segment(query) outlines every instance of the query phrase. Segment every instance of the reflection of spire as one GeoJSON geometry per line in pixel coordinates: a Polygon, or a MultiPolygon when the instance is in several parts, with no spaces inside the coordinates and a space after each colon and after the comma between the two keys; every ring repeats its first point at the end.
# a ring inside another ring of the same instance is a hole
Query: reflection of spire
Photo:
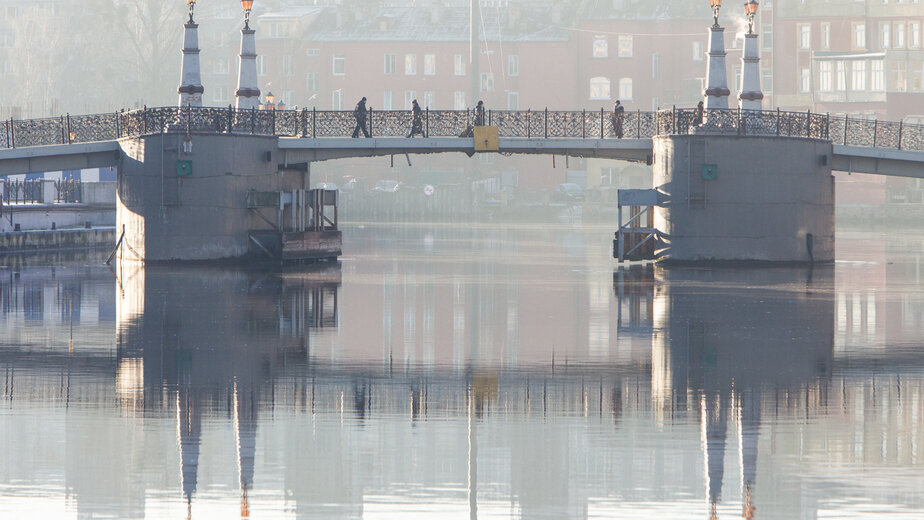
{"type": "Polygon", "coordinates": [[[477,512],[477,424],[475,398],[475,384],[469,386],[468,413],[468,487],[470,518],[472,520],[477,520],[478,515],[477,512]]]}
{"type": "Polygon", "coordinates": [[[715,509],[721,498],[721,493],[724,468],[724,451],[725,447],[728,401],[727,397],[717,392],[708,392],[702,397],[701,424],[701,435],[704,446],[707,492],[708,498],[711,508],[712,518],[715,518],[715,509]]]}
{"type": "Polygon", "coordinates": [[[759,427],[761,414],[760,392],[752,388],[746,388],[741,393],[739,399],[740,404],[738,409],[739,429],[739,451],[742,474],[742,482],[744,502],[742,517],[747,518],[753,518],[755,508],[751,505],[751,497],[752,489],[756,481],[756,469],[758,450],[759,427]]]}
{"type": "Polygon", "coordinates": [[[253,389],[239,388],[238,383],[234,382],[234,400],[233,419],[236,437],[240,484],[242,494],[241,505],[241,516],[245,518],[249,517],[249,507],[247,499],[248,490],[252,488],[254,471],[255,455],[255,443],[257,423],[257,416],[256,396],[253,389]]]}
{"type": "Polygon", "coordinates": [[[181,385],[178,390],[177,397],[177,415],[178,441],[180,445],[181,469],[181,477],[184,496],[187,501],[187,514],[191,515],[191,503],[192,497],[196,490],[199,449],[201,433],[201,415],[195,396],[188,385],[181,385]]]}

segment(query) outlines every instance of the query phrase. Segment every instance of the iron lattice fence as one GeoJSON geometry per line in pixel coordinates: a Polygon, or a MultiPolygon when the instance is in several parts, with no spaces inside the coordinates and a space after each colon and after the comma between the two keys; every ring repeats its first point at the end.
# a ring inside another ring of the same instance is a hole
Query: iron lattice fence
{"type": "MultiPolygon", "coordinates": [[[[497,126],[500,138],[566,138],[601,139],[616,138],[621,131],[622,138],[649,138],[659,135],[694,134],[727,134],[795,137],[830,140],[835,144],[924,151],[924,125],[840,117],[808,112],[729,110],[673,109],[650,112],[624,112],[619,120],[609,111],[486,111],[485,118],[488,125],[497,126]]],[[[23,120],[6,120],[0,126],[0,148],[10,148],[103,141],[169,132],[205,134],[241,134],[319,138],[352,136],[358,122],[352,111],[286,110],[241,110],[230,107],[187,107],[151,107],[115,113],[23,120]]],[[[423,130],[429,137],[456,137],[468,134],[475,120],[473,110],[425,110],[421,116],[423,130]]],[[[410,133],[413,117],[408,110],[369,111],[364,126],[372,137],[405,137],[410,133]]]]}

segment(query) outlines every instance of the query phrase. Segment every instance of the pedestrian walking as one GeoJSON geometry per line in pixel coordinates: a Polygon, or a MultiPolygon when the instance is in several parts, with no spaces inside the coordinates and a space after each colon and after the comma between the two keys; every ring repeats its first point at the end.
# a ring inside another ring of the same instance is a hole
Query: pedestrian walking
{"type": "Polygon", "coordinates": [[[363,97],[357,104],[353,112],[354,117],[356,121],[356,125],[351,136],[358,139],[360,130],[366,138],[371,137],[366,125],[367,118],[366,97],[363,97]]]}
{"type": "Polygon", "coordinates": [[[479,100],[475,109],[474,126],[485,126],[485,110],[483,101],[479,100]]]}
{"type": "Polygon", "coordinates": [[[616,100],[612,116],[612,124],[615,137],[620,139],[623,138],[624,108],[621,104],[620,100],[616,100]]]}
{"type": "Polygon", "coordinates": [[[423,112],[416,99],[412,101],[412,123],[410,132],[406,137],[411,138],[418,134],[425,138],[428,137],[427,136],[423,129],[422,112],[423,112]]]}
{"type": "Polygon", "coordinates": [[[694,119],[694,125],[699,126],[703,124],[704,112],[704,103],[701,99],[697,106],[694,119]]]}

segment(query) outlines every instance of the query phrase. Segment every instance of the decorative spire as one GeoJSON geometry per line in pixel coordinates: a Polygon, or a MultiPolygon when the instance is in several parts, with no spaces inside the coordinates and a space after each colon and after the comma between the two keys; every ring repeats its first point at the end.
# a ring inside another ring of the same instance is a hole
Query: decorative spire
{"type": "Polygon", "coordinates": [[[184,26],[185,30],[184,37],[184,46],[182,51],[181,84],[178,89],[180,106],[201,106],[204,89],[201,83],[200,65],[197,30],[198,26],[195,22],[193,17],[196,0],[187,0],[189,8],[189,20],[184,26]]]}
{"type": "Polygon", "coordinates": [[[255,31],[249,27],[249,18],[252,7],[253,0],[242,0],[242,7],[245,17],[242,32],[238,88],[236,92],[238,109],[252,109],[258,106],[261,93],[258,87],[256,61],[257,56],[255,48],[255,31]]]}
{"type": "Polygon", "coordinates": [[[728,97],[730,93],[728,86],[725,60],[726,56],[724,40],[724,29],[718,23],[718,16],[722,0],[710,0],[714,16],[714,24],[710,29],[710,42],[708,54],[707,75],[708,82],[705,94],[705,109],[710,110],[728,110],[728,97]]]}
{"type": "Polygon", "coordinates": [[[758,0],[748,0],[745,6],[749,29],[745,36],[744,49],[742,56],[742,71],[739,98],[739,107],[743,110],[761,110],[763,95],[760,84],[759,53],[757,39],[758,35],[753,32],[754,17],[758,8],[758,0]]]}

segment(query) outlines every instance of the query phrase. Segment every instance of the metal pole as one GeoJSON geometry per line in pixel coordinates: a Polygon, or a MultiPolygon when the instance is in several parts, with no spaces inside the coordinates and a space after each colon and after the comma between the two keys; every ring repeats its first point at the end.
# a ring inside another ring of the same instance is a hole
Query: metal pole
{"type": "Polygon", "coordinates": [[[316,107],[313,107],[312,112],[312,138],[317,138],[316,123],[316,116],[317,114],[316,107]]]}
{"type": "Polygon", "coordinates": [[[10,120],[9,135],[10,140],[11,144],[11,148],[15,148],[15,126],[13,117],[11,116],[10,120]]]}
{"type": "Polygon", "coordinates": [[[902,142],[903,124],[903,120],[900,120],[899,124],[898,145],[898,150],[902,150],[902,142]]]}
{"type": "Polygon", "coordinates": [[[191,108],[190,104],[187,104],[186,119],[186,130],[187,136],[190,132],[191,126],[191,108]]]}
{"type": "Polygon", "coordinates": [[[736,126],[737,130],[740,135],[741,131],[741,110],[740,105],[737,109],[736,114],[737,119],[736,126]]]}
{"type": "Polygon", "coordinates": [[[546,106],[544,113],[544,136],[547,140],[548,136],[548,109],[546,106]]]}
{"type": "Polygon", "coordinates": [[[61,139],[61,144],[68,144],[67,136],[67,132],[65,120],[65,116],[60,116],[61,139]]]}
{"type": "Polygon", "coordinates": [[[603,139],[605,134],[604,127],[605,113],[603,108],[601,106],[600,113],[600,139],[603,139]]]}
{"type": "Polygon", "coordinates": [[[640,134],[641,118],[641,113],[640,109],[637,109],[637,138],[639,139],[641,138],[640,134]]]}
{"type": "Polygon", "coordinates": [[[117,139],[122,137],[121,136],[121,122],[120,113],[116,111],[115,115],[116,127],[116,135],[117,139]]]}
{"type": "Polygon", "coordinates": [[[66,124],[67,138],[67,142],[69,145],[72,141],[71,134],[71,128],[69,112],[66,116],[66,124]]]}
{"type": "Polygon", "coordinates": [[[844,136],[843,144],[847,146],[848,136],[847,138],[848,132],[849,116],[845,114],[844,136]]]}
{"type": "Polygon", "coordinates": [[[429,106],[427,106],[425,110],[426,124],[426,137],[430,138],[430,129],[429,124],[430,120],[429,115],[429,106]]]}
{"type": "Polygon", "coordinates": [[[256,107],[252,107],[251,110],[251,135],[255,134],[256,107]]]}
{"type": "Polygon", "coordinates": [[[369,115],[368,119],[369,133],[370,137],[374,136],[374,112],[372,107],[371,106],[368,110],[368,115],[369,115]]]}
{"type": "Polygon", "coordinates": [[[877,147],[878,137],[878,120],[877,118],[874,122],[874,126],[873,147],[877,147]]]}
{"type": "Polygon", "coordinates": [[[830,113],[826,113],[825,133],[824,135],[825,139],[830,139],[830,113]]]}
{"type": "Polygon", "coordinates": [[[776,135],[780,137],[781,121],[781,112],[779,108],[777,108],[776,113],[777,111],[776,130],[776,135]]]}
{"type": "Polygon", "coordinates": [[[493,109],[489,109],[491,110],[488,110],[488,126],[492,126],[493,116],[493,109]]]}
{"type": "Polygon", "coordinates": [[[676,112],[676,105],[672,105],[672,121],[671,134],[673,134],[677,133],[676,130],[677,115],[676,112]]]}
{"type": "Polygon", "coordinates": [[[307,108],[303,108],[300,115],[300,134],[302,138],[306,138],[307,128],[307,108]]]}
{"type": "Polygon", "coordinates": [[[275,136],[276,134],[276,110],[275,105],[272,110],[272,135],[275,136]]]}
{"type": "Polygon", "coordinates": [[[146,104],[145,106],[144,104],[142,113],[143,125],[143,133],[146,135],[148,132],[147,110],[146,104]]]}
{"type": "Polygon", "coordinates": [[[229,104],[228,109],[228,134],[232,133],[233,125],[233,108],[231,104],[229,104]]]}
{"type": "Polygon", "coordinates": [[[806,130],[806,137],[811,137],[811,111],[809,110],[807,111],[806,130]]]}
{"type": "Polygon", "coordinates": [[[582,109],[582,139],[586,139],[586,109],[582,109]]]}
{"type": "Polygon", "coordinates": [[[531,109],[527,109],[526,120],[526,127],[527,132],[526,133],[526,137],[529,138],[531,137],[530,119],[531,113],[531,109]]]}

